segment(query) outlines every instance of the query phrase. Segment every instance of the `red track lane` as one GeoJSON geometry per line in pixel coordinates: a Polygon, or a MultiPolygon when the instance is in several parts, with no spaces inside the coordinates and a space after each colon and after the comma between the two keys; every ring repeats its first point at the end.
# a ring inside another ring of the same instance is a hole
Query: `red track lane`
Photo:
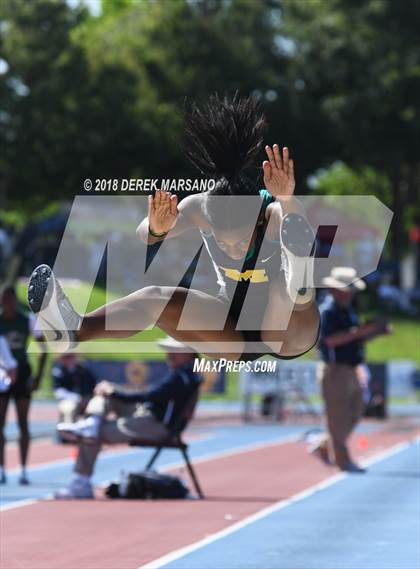
{"type": "MultiPolygon", "coordinates": [[[[31,422],[34,421],[51,421],[55,422],[58,418],[58,410],[57,405],[52,404],[41,401],[33,400],[30,406],[29,417],[31,422]]],[[[13,402],[9,405],[8,412],[8,419],[13,421],[17,421],[16,409],[13,402]]]]}
{"type": "MultiPolygon", "coordinates": [[[[59,445],[54,443],[50,440],[38,440],[32,442],[30,449],[28,464],[29,467],[43,464],[58,460],[68,459],[72,457],[74,449],[71,445],[59,445]]],[[[6,463],[7,471],[18,467],[20,463],[19,458],[19,451],[17,443],[7,444],[6,451],[6,463]]]]}
{"type": "MultiPolygon", "coordinates": [[[[325,466],[306,454],[304,446],[298,443],[288,443],[203,462],[196,467],[208,499],[205,501],[141,502],[98,500],[94,502],[43,502],[4,512],[1,533],[2,550],[1,565],[4,569],[125,569],[134,568],[227,527],[275,502],[289,497],[335,474],[335,470],[325,466]]],[[[361,454],[364,458],[400,442],[411,439],[416,434],[415,430],[402,432],[385,429],[368,435],[368,449],[361,454]]]]}

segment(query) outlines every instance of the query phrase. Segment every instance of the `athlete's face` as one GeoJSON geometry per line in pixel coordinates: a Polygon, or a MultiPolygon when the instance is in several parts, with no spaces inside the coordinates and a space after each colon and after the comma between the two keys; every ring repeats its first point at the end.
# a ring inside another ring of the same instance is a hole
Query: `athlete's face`
{"type": "Polygon", "coordinates": [[[219,248],[231,258],[234,260],[238,260],[243,259],[254,242],[256,237],[256,232],[254,228],[247,226],[233,230],[218,230],[214,229],[213,232],[214,237],[219,248]]]}

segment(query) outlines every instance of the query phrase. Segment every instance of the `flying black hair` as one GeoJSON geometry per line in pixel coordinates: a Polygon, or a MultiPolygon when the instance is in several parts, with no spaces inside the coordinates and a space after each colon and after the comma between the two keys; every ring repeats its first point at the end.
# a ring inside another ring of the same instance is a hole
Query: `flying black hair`
{"type": "Polygon", "coordinates": [[[246,212],[238,210],[238,200],[216,200],[211,198],[218,196],[257,196],[257,183],[245,173],[246,169],[253,166],[263,143],[263,136],[266,129],[266,120],[259,100],[253,97],[240,97],[237,92],[230,98],[226,95],[222,98],[217,94],[210,96],[208,102],[200,108],[197,104],[193,104],[191,110],[185,118],[185,150],[188,157],[201,173],[215,180],[215,187],[207,193],[205,212],[211,223],[222,230],[248,223],[246,212]]]}

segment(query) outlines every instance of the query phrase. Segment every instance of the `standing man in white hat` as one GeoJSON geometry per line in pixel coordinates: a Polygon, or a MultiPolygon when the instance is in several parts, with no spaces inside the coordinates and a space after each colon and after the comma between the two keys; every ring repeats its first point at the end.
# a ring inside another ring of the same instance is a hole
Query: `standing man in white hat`
{"type": "Polygon", "coordinates": [[[330,293],[320,308],[321,320],[319,346],[322,362],[320,368],[320,377],[327,421],[328,435],[320,441],[313,451],[326,463],[335,463],[342,471],[359,472],[363,470],[351,459],[347,446],[348,437],[362,416],[363,410],[362,392],[357,375],[357,368],[364,360],[364,343],[372,338],[391,332],[385,320],[379,320],[360,325],[356,311],[352,303],[355,293],[366,288],[364,281],[358,279],[355,269],[344,267],[335,267],[329,276],[323,279],[323,284],[329,287],[330,293]]]}

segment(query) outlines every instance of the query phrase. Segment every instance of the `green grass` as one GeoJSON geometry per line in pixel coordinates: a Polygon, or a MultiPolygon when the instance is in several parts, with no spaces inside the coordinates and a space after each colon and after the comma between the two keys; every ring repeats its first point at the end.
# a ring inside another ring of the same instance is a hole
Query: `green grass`
{"type": "Polygon", "coordinates": [[[372,341],[367,344],[367,360],[370,362],[381,362],[389,360],[413,360],[419,362],[420,350],[420,328],[418,322],[413,318],[394,317],[390,319],[393,329],[393,333],[389,335],[380,337],[372,341]]]}
{"type": "MultiPolygon", "coordinates": [[[[419,362],[420,356],[420,328],[417,321],[413,317],[390,316],[389,319],[393,330],[392,334],[378,337],[366,344],[366,360],[371,363],[384,362],[391,360],[411,360],[419,362]]],[[[303,359],[318,359],[318,354],[315,348],[303,356],[303,359]]],[[[373,315],[369,313],[362,313],[361,318],[362,322],[367,320],[373,315]]]]}
{"type": "MultiPolygon", "coordinates": [[[[87,311],[93,310],[119,297],[116,295],[107,295],[104,289],[95,286],[90,295],[90,288],[87,284],[75,282],[69,285],[65,284],[65,291],[77,310],[85,307],[87,302],[87,311]]],[[[164,359],[165,353],[158,348],[152,353],[139,353],[135,351],[128,353],[121,349],[126,341],[125,339],[117,339],[111,341],[107,340],[107,351],[98,353],[95,352],[95,348],[101,340],[92,343],[92,352],[83,352],[83,358],[88,359],[100,359],[138,361],[146,359],[164,359]]],[[[40,388],[37,392],[37,397],[42,398],[50,398],[52,394],[51,369],[55,355],[49,354],[40,388]]],[[[152,329],[144,331],[130,338],[130,342],[155,342],[166,335],[163,331],[156,327],[152,329]]],[[[30,354],[29,355],[33,370],[37,369],[38,350],[35,342],[31,341],[29,345],[30,354]],[[35,349],[35,353],[30,351],[35,349]]],[[[26,285],[19,282],[18,289],[18,296],[21,303],[26,306],[26,285]]]]}
{"type": "MultiPolygon", "coordinates": [[[[81,312],[89,312],[119,297],[115,294],[106,294],[105,290],[98,287],[94,287],[90,295],[90,287],[86,284],[73,282],[65,285],[65,291],[71,301],[77,310],[81,312]],[[83,309],[87,304],[87,310],[83,309]]],[[[122,348],[127,341],[126,339],[115,339],[114,341],[106,340],[106,344],[107,348],[105,352],[96,352],[95,347],[99,345],[103,340],[96,341],[90,344],[92,347],[92,356],[96,353],[98,359],[126,360],[139,359],[146,359],[149,354],[139,354],[135,351],[130,353],[124,352],[122,348]]],[[[138,333],[130,338],[130,342],[153,342],[162,337],[166,334],[158,328],[155,328],[138,333]]],[[[21,302],[26,305],[26,286],[21,283],[18,286],[18,295],[21,302]]],[[[164,353],[160,349],[158,353],[151,352],[156,359],[164,358],[164,353]]],[[[91,355],[84,351],[87,358],[91,355]]]]}
{"type": "MultiPolygon", "coordinates": [[[[419,361],[420,339],[420,329],[416,320],[412,318],[397,317],[390,318],[393,328],[393,334],[378,338],[368,343],[367,348],[367,362],[385,362],[389,360],[399,359],[419,361]]],[[[107,340],[107,351],[99,353],[95,351],[101,341],[91,342],[92,352],[82,354],[87,359],[100,359],[140,361],[146,359],[164,359],[165,353],[157,348],[149,353],[135,351],[128,353],[121,349],[128,340],[122,339],[111,341],[107,340]]],[[[87,302],[88,311],[93,310],[118,297],[116,294],[107,296],[104,289],[95,286],[90,295],[90,288],[87,284],[75,282],[65,286],[65,291],[77,309],[83,310],[87,302]]],[[[227,379],[226,394],[205,394],[205,398],[210,399],[236,400],[238,396],[238,373],[229,373],[227,379]]],[[[144,331],[130,338],[129,342],[150,342],[154,344],[156,340],[165,336],[163,331],[156,327],[144,331]]],[[[37,394],[39,398],[51,396],[51,368],[53,357],[49,355],[41,387],[37,394]]],[[[20,301],[26,305],[26,286],[20,282],[18,286],[18,293],[20,301]]],[[[302,357],[305,359],[318,359],[317,351],[313,349],[302,357]]],[[[34,369],[36,369],[37,353],[31,353],[30,358],[34,369]]],[[[368,318],[370,314],[366,313],[361,318],[368,318]]]]}

